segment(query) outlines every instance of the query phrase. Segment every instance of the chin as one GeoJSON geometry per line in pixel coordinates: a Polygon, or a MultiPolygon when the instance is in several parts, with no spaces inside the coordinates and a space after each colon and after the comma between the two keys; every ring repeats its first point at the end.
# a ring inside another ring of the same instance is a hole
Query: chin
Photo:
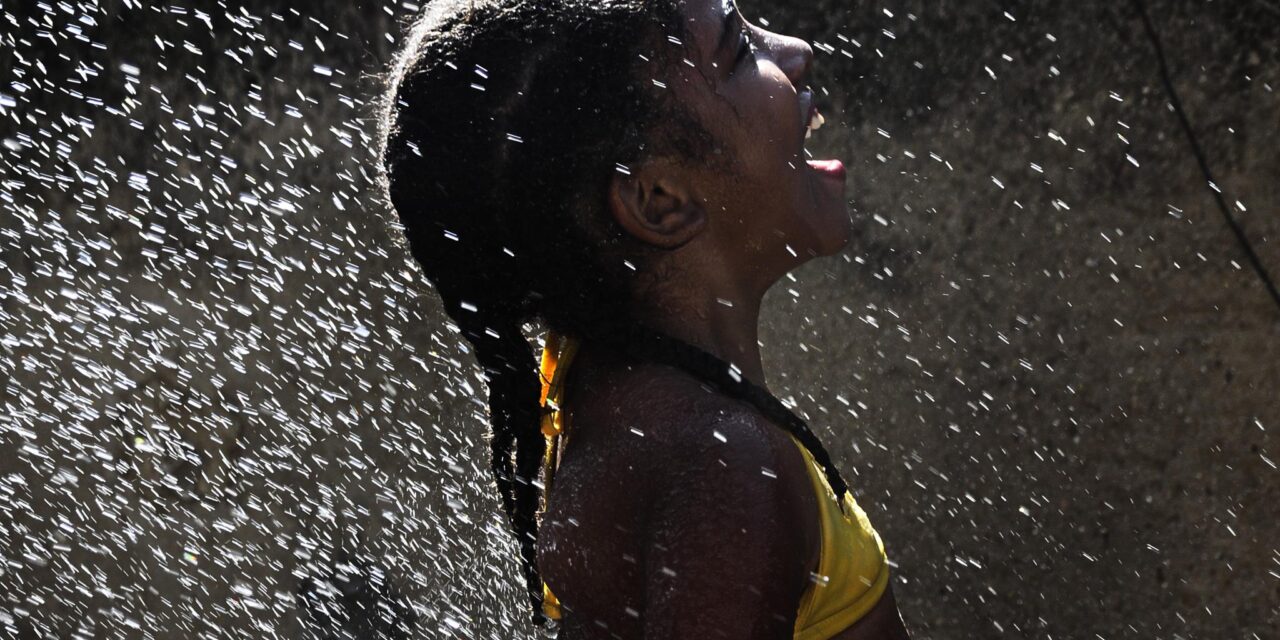
{"type": "Polygon", "coordinates": [[[821,217],[823,224],[815,225],[813,229],[815,241],[812,245],[818,256],[827,257],[838,253],[848,246],[852,238],[853,232],[853,225],[848,215],[847,207],[842,204],[837,211],[823,212],[821,217]]]}
{"type": "Polygon", "coordinates": [[[808,228],[805,232],[809,239],[808,248],[811,254],[819,256],[828,256],[838,253],[848,245],[853,234],[853,223],[849,215],[848,204],[843,195],[844,188],[837,190],[825,179],[818,177],[811,169],[806,175],[805,191],[798,201],[801,223],[808,228]]]}

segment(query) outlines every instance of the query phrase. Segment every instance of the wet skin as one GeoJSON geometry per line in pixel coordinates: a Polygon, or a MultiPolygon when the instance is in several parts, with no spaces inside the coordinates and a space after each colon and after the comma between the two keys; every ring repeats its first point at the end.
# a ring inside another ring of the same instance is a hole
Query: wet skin
{"type": "MultiPolygon", "coordinates": [[[[700,381],[674,368],[651,364],[629,364],[591,343],[584,344],[569,374],[565,401],[571,425],[551,491],[539,546],[539,567],[566,609],[560,638],[791,638],[799,601],[817,567],[821,540],[817,502],[801,455],[787,434],[746,404],[707,390],[700,381]]],[[[636,290],[640,320],[734,362],[752,381],[764,385],[757,332],[760,301],[771,284],[809,258],[836,253],[849,241],[850,226],[843,197],[843,180],[808,167],[803,147],[808,101],[802,92],[813,54],[807,43],[753,26],[722,0],[688,0],[682,7],[695,41],[684,43],[689,64],[659,71],[671,90],[692,107],[738,161],[730,172],[657,159],[614,177],[607,210],[629,235],[662,250],[638,266],[642,273],[658,274],[636,290]]],[[[836,637],[857,640],[907,638],[890,590],[867,616],[836,637]]]]}

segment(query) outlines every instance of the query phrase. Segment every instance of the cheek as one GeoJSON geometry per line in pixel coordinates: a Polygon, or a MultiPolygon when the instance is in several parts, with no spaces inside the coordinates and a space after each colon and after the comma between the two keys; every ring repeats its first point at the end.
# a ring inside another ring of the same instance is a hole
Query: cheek
{"type": "Polygon", "coordinates": [[[769,82],[761,82],[749,101],[740,108],[745,136],[744,154],[749,158],[750,165],[761,173],[775,173],[782,177],[794,172],[794,168],[803,162],[803,142],[797,97],[789,85],[782,86],[769,82]]]}
{"type": "Polygon", "coordinates": [[[704,117],[710,128],[727,146],[733,148],[745,172],[756,174],[773,169],[776,165],[802,153],[801,127],[797,95],[789,82],[776,68],[763,66],[750,74],[717,90],[710,109],[703,111],[704,117]]]}
{"type": "Polygon", "coordinates": [[[802,134],[797,95],[785,78],[773,78],[763,68],[750,82],[722,88],[703,113],[709,129],[733,155],[735,175],[727,179],[719,178],[720,187],[714,197],[717,206],[734,213],[734,226],[757,237],[774,239],[804,235],[804,213],[814,207],[813,196],[806,181],[802,134]]]}

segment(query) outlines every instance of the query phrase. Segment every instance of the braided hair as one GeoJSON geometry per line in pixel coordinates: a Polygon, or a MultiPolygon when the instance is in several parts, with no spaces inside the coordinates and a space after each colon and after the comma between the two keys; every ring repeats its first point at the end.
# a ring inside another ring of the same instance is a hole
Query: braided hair
{"type": "Polygon", "coordinates": [[[381,158],[388,202],[397,211],[410,251],[440,295],[446,312],[472,347],[487,380],[492,473],[518,548],[535,624],[542,624],[543,585],[536,563],[540,465],[546,444],[539,427],[541,384],[533,351],[521,328],[535,320],[567,335],[610,345],[637,358],[681,368],[731,397],[746,401],[795,436],[823,467],[832,490],[842,496],[847,486],[809,427],[769,392],[745,379],[729,363],[699,348],[634,323],[630,295],[633,272],[625,259],[657,250],[632,239],[602,210],[612,173],[651,157],[665,157],[731,170],[734,158],[658,80],[681,57],[680,40],[691,41],[675,0],[435,0],[412,25],[390,71],[381,107],[381,158]]]}

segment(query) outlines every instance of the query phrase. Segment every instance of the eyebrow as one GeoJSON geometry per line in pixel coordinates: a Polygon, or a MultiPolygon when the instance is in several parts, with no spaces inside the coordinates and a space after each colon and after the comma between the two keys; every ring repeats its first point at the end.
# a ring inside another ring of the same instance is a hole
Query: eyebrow
{"type": "Polygon", "coordinates": [[[731,9],[726,13],[721,34],[715,50],[717,52],[722,50],[728,41],[734,26],[737,22],[735,19],[739,12],[736,2],[731,4],[731,9]]]}

